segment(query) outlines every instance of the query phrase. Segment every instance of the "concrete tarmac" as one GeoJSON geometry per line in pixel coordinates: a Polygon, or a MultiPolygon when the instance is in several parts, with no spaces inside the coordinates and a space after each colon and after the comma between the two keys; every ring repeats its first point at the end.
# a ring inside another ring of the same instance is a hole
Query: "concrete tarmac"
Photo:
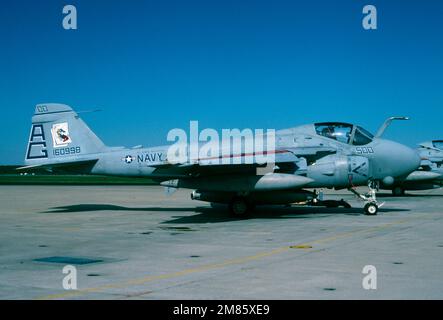
{"type": "Polygon", "coordinates": [[[347,191],[326,192],[325,198],[349,200],[352,209],[309,207],[259,207],[249,220],[232,219],[223,207],[214,209],[207,203],[190,200],[190,190],[180,190],[171,196],[165,196],[163,188],[155,186],[0,186],[0,299],[443,299],[443,190],[412,192],[406,197],[393,197],[387,192],[381,192],[379,200],[386,202],[377,216],[362,215],[363,204],[347,191]],[[77,290],[64,290],[63,277],[74,275],[61,272],[67,264],[76,267],[77,290]],[[368,265],[374,266],[376,271],[376,289],[363,289],[363,268],[368,265]]]}

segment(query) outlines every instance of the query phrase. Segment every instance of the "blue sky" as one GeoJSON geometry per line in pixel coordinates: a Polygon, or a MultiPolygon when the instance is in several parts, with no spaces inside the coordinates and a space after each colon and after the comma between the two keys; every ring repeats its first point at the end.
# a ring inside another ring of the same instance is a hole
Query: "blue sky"
{"type": "Polygon", "coordinates": [[[183,0],[131,1],[105,1],[7,0],[0,4],[0,106],[2,114],[0,156],[3,164],[22,163],[35,104],[43,102],[59,102],[69,104],[79,111],[100,108],[102,112],[83,115],[84,119],[107,145],[153,145],[165,143],[167,132],[173,128],[188,128],[190,120],[198,120],[201,128],[284,128],[317,121],[345,121],[360,124],[374,132],[386,117],[393,115],[407,115],[413,119],[406,123],[394,123],[385,136],[413,146],[424,140],[442,138],[443,100],[443,35],[442,30],[443,2],[438,0],[418,1],[407,0],[371,1],[346,0],[332,1],[183,0]],[[365,4],[374,4],[378,11],[378,30],[367,31],[362,28],[362,9],[365,4]],[[62,29],[62,7],[67,4],[75,4],[78,12],[78,31],[62,29]]]}

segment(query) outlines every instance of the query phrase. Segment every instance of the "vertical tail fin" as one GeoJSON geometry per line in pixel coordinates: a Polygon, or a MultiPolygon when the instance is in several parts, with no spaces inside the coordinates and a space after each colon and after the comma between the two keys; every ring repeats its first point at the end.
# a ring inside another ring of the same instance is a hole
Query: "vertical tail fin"
{"type": "Polygon", "coordinates": [[[106,147],[103,143],[79,117],[77,113],[69,106],[62,104],[40,104],[36,106],[34,115],[32,118],[32,125],[25,157],[25,163],[28,165],[36,165],[55,162],[63,162],[74,159],[88,158],[83,156],[102,152],[106,147]]]}

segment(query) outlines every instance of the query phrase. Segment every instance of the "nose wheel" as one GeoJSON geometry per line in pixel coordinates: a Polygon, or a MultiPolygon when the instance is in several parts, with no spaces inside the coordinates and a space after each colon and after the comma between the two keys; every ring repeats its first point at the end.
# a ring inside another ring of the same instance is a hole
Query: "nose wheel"
{"type": "Polygon", "coordinates": [[[378,205],[375,203],[366,203],[364,207],[364,211],[366,215],[376,215],[378,211],[378,205]]]}
{"type": "Polygon", "coordinates": [[[362,194],[353,188],[349,188],[348,190],[355,194],[357,197],[365,202],[364,209],[365,216],[366,215],[377,215],[379,208],[380,207],[384,205],[384,202],[380,204],[377,202],[376,195],[376,191],[378,191],[379,187],[379,182],[377,181],[371,181],[369,183],[368,182],[369,192],[365,194],[362,194]]]}

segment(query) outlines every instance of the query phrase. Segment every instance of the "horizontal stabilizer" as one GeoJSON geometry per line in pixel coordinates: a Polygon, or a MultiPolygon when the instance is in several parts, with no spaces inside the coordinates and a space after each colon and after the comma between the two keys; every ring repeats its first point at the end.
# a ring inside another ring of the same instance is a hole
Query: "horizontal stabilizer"
{"type": "Polygon", "coordinates": [[[99,159],[93,159],[89,160],[84,160],[68,162],[47,163],[45,164],[31,165],[17,168],[16,170],[21,171],[40,169],[51,171],[63,171],[75,173],[89,173],[98,160],[99,159]]]}

